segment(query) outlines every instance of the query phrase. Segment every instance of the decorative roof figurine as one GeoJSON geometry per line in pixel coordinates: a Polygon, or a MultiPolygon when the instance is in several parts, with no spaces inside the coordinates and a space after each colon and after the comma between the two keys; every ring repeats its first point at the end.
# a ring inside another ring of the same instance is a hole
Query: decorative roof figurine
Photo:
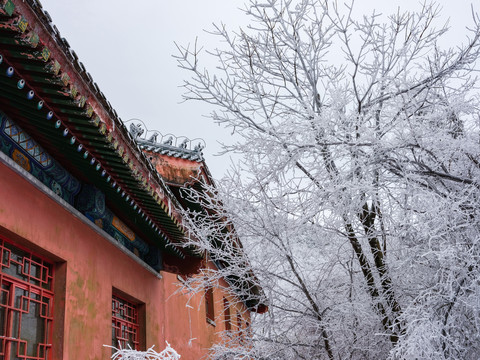
{"type": "Polygon", "coordinates": [[[169,134],[163,135],[157,131],[153,131],[153,133],[147,140],[147,135],[149,132],[141,120],[137,119],[131,119],[139,121],[138,123],[131,123],[129,127],[129,132],[142,150],[150,151],[177,158],[185,159],[198,162],[203,162],[204,160],[202,151],[205,147],[205,142],[201,139],[197,139],[191,140],[185,137],[175,137],[169,134]],[[199,140],[198,144],[193,147],[193,142],[199,140]]]}

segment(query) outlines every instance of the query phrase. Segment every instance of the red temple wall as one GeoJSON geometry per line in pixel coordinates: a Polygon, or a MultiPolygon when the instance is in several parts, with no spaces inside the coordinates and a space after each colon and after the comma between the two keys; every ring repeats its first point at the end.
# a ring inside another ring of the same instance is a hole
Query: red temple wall
{"type": "MultiPolygon", "coordinates": [[[[188,297],[184,294],[173,294],[178,291],[176,275],[163,272],[161,280],[121,251],[81,219],[49,197],[16,172],[0,162],[0,235],[56,262],[54,310],[54,337],[53,341],[54,359],[109,359],[112,351],[102,345],[111,345],[111,305],[113,288],[131,296],[145,305],[145,343],[147,348],[155,344],[155,351],[163,350],[166,340],[177,350],[184,360],[200,359],[216,339],[215,331],[224,330],[224,324],[218,320],[216,328],[206,322],[203,294],[199,294],[189,303],[191,308],[186,307],[188,297]]],[[[222,317],[223,292],[219,289],[214,292],[216,307],[216,316],[222,317]]],[[[232,309],[232,323],[234,318],[236,311],[232,309]]]]}

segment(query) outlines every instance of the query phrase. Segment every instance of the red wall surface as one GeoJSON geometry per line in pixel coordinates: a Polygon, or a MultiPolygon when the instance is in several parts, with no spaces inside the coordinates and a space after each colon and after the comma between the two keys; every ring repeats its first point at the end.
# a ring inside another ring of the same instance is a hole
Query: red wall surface
{"type": "MultiPolygon", "coordinates": [[[[166,340],[180,354],[183,360],[200,359],[216,339],[215,332],[224,330],[224,324],[218,320],[216,328],[206,322],[204,301],[201,293],[190,302],[191,308],[186,307],[188,296],[178,292],[176,275],[163,272],[161,280],[125,254],[77,216],[39,190],[27,180],[0,161],[0,235],[56,262],[54,310],[54,336],[53,343],[54,359],[109,359],[112,351],[102,345],[111,345],[111,305],[113,288],[144,304],[145,332],[143,341],[147,348],[155,344],[155,351],[163,350],[166,340]]],[[[221,318],[223,295],[220,289],[215,289],[216,315],[221,318]]],[[[232,322],[237,311],[232,310],[232,322]]]]}

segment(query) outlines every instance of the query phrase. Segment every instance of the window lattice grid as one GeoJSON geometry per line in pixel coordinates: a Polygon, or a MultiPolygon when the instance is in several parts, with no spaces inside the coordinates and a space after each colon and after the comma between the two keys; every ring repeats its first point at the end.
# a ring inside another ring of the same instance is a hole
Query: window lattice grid
{"type": "Polygon", "coordinates": [[[209,287],[205,289],[205,299],[206,315],[206,321],[212,325],[215,325],[215,315],[214,300],[213,287],[209,287]]]}
{"type": "Polygon", "coordinates": [[[225,298],[223,298],[224,308],[224,314],[225,330],[230,331],[231,331],[232,327],[231,326],[231,313],[229,301],[225,298]]]}
{"type": "Polygon", "coordinates": [[[53,280],[52,265],[40,260],[27,251],[18,248],[2,240],[0,248],[2,263],[0,277],[0,360],[9,359],[42,360],[50,359],[51,347],[53,312],[53,292],[43,287],[51,287],[53,280]]]}
{"type": "Polygon", "coordinates": [[[53,284],[53,265],[40,258],[35,256],[30,252],[16,247],[11,244],[0,239],[1,274],[9,275],[23,282],[41,287],[47,290],[52,290],[53,284]]]}
{"type": "Polygon", "coordinates": [[[117,296],[112,296],[112,342],[113,346],[127,349],[129,345],[132,349],[139,350],[139,329],[138,306],[128,301],[117,296]]]}

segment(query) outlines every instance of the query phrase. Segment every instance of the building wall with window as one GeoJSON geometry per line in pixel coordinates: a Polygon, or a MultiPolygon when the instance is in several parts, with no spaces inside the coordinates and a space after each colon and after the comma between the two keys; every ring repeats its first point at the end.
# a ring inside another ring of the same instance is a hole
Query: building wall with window
{"type": "Polygon", "coordinates": [[[184,200],[181,192],[184,185],[202,188],[201,181],[213,184],[199,147],[185,141],[158,140],[157,135],[141,138],[144,130],[135,125],[128,130],[69,45],[52,23],[48,14],[37,0],[0,0],[0,342],[0,359],[50,360],[55,359],[109,359],[112,353],[111,345],[131,346],[143,351],[154,345],[156,350],[162,350],[167,340],[185,360],[199,360],[220,337],[223,330],[234,331],[238,326],[247,327],[250,311],[264,312],[268,307],[261,301],[261,290],[249,283],[250,279],[241,279],[254,294],[245,303],[222,290],[229,287],[226,282],[191,297],[180,290],[178,276],[196,276],[200,266],[216,267],[209,259],[182,245],[189,235],[183,224],[183,208],[202,210],[202,205],[184,200]],[[225,303],[233,304],[226,317],[225,303]],[[197,182],[191,180],[193,175],[198,175],[197,182]]]}
{"type": "MultiPolygon", "coordinates": [[[[56,196],[53,192],[27,174],[22,168],[4,156],[0,162],[0,240],[26,250],[53,264],[52,310],[51,335],[48,342],[46,359],[108,359],[112,350],[102,345],[112,345],[112,296],[117,296],[137,306],[139,325],[138,341],[140,350],[155,345],[155,349],[161,350],[167,340],[182,355],[182,359],[200,359],[218,338],[216,334],[226,329],[223,319],[223,299],[226,295],[219,289],[213,289],[215,315],[218,319],[215,326],[206,321],[205,302],[201,293],[191,300],[189,295],[179,291],[177,274],[165,272],[156,273],[121,249],[85,217],[56,196]]],[[[237,313],[246,314],[244,309],[238,309],[237,313]]],[[[46,335],[34,335],[34,340],[46,335]]],[[[2,273],[7,272],[2,262],[2,273]]],[[[36,356],[33,352],[26,355],[36,356]]]]}

